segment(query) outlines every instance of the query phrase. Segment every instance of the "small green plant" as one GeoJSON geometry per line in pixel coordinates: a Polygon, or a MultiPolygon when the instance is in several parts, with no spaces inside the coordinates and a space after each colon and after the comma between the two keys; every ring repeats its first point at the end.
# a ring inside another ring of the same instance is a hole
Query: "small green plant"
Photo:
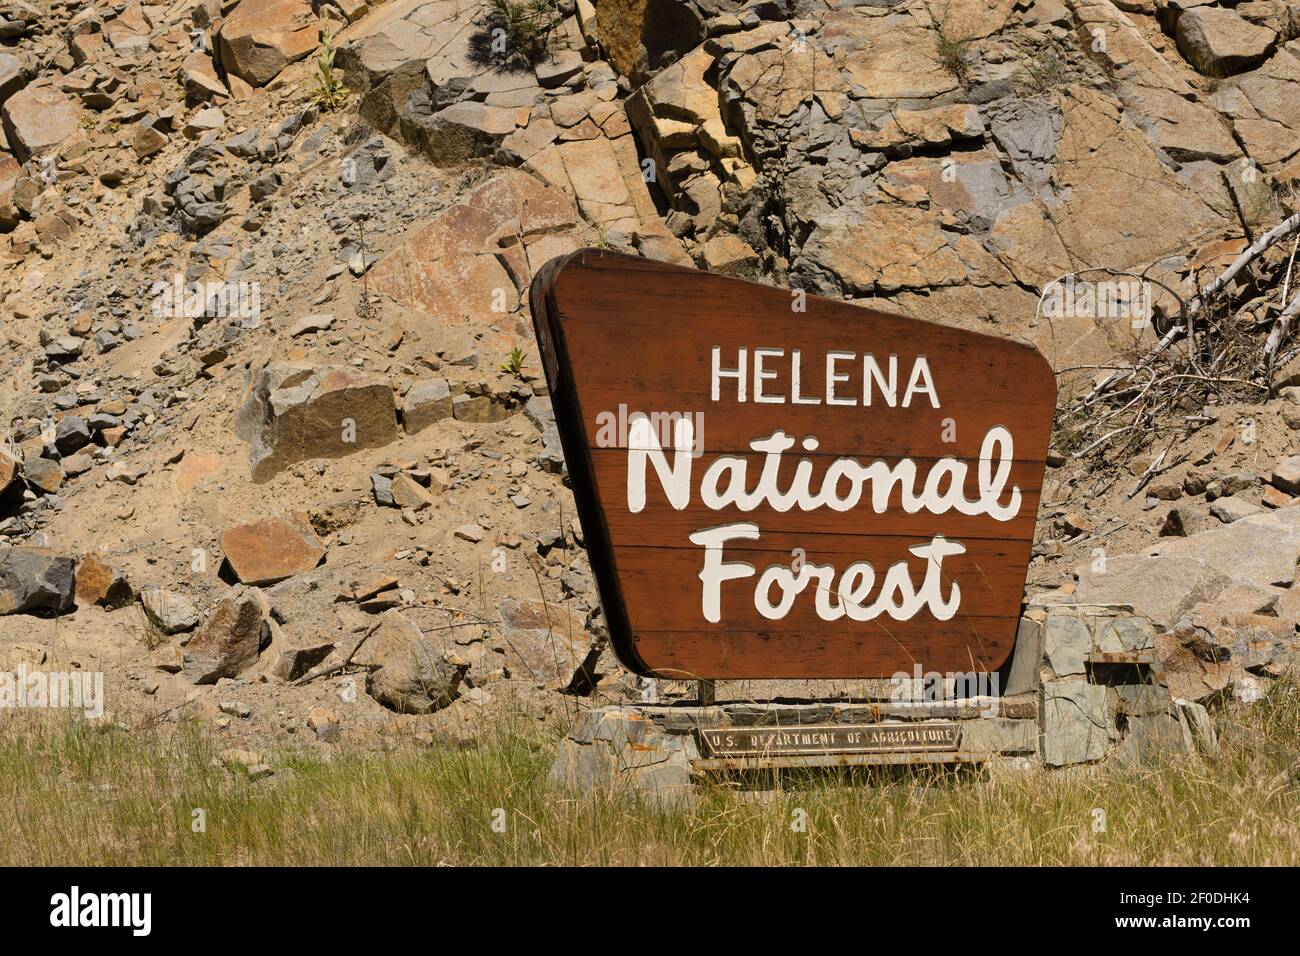
{"type": "Polygon", "coordinates": [[[317,73],[316,85],[311,94],[312,102],[323,110],[332,111],[344,105],[350,92],[334,75],[335,49],[333,45],[333,34],[323,21],[320,28],[320,50],[316,58],[317,73]]]}
{"type": "Polygon", "coordinates": [[[523,61],[531,64],[544,56],[549,47],[552,34],[563,19],[556,0],[492,0],[479,23],[487,33],[484,40],[491,52],[492,57],[502,62],[523,61]]]}
{"type": "Polygon", "coordinates": [[[519,347],[514,347],[511,352],[509,358],[500,365],[501,370],[520,378],[523,369],[524,353],[519,347]]]}
{"type": "Polygon", "coordinates": [[[1055,48],[1049,47],[1030,59],[1022,71],[1023,86],[1027,92],[1039,95],[1044,95],[1061,86],[1065,83],[1067,75],[1067,63],[1055,48]]]}
{"type": "Polygon", "coordinates": [[[965,37],[960,38],[952,35],[950,27],[946,25],[948,10],[946,5],[943,13],[935,18],[936,37],[935,42],[935,52],[940,65],[955,77],[961,84],[965,85],[969,77],[970,60],[971,56],[969,48],[972,39],[965,37]]]}

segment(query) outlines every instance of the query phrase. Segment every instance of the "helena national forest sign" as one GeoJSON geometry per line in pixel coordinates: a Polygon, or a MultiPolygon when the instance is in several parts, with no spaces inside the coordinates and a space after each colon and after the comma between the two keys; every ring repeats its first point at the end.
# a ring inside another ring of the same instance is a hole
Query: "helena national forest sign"
{"type": "Polygon", "coordinates": [[[686,268],[603,251],[587,250],[551,261],[534,279],[530,304],[587,545],[615,650],[623,664],[641,675],[678,679],[845,678],[887,677],[900,671],[979,672],[995,670],[1008,660],[1015,638],[1055,406],[1055,375],[1036,349],[1011,341],[686,268]]]}

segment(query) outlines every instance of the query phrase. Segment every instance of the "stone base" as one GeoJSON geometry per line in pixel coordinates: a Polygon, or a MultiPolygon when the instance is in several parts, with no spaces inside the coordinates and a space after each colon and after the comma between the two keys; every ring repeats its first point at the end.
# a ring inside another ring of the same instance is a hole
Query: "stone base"
{"type": "Polygon", "coordinates": [[[552,784],[584,792],[599,788],[637,792],[667,803],[693,799],[695,785],[711,774],[821,767],[984,764],[996,768],[1062,767],[1110,758],[1123,767],[1141,765],[1164,755],[1215,750],[1213,725],[1204,706],[1173,698],[1164,684],[1155,652],[1155,631],[1148,620],[1120,607],[1032,606],[1022,618],[1015,651],[1006,671],[1005,696],[946,700],[814,701],[801,703],[735,702],[703,706],[683,704],[639,704],[586,711],[560,746],[549,777],[552,784]],[[957,724],[961,733],[953,751],[810,752],[752,755],[713,755],[701,751],[701,729],[843,725],[922,728],[927,723],[957,724]]]}

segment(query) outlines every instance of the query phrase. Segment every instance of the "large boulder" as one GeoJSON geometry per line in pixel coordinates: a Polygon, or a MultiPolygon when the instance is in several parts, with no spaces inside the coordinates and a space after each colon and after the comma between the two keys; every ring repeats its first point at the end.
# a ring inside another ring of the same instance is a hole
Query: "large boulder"
{"type": "Polygon", "coordinates": [[[538,236],[571,227],[578,218],[571,199],[562,191],[520,170],[502,170],[467,196],[409,234],[401,244],[377,263],[369,274],[370,286],[401,304],[432,315],[449,324],[471,323],[487,326],[520,306],[520,290],[527,286],[526,264],[512,261],[501,241],[538,236]]]}
{"type": "Polygon", "coordinates": [[[44,549],[29,547],[0,548],[0,614],[45,612],[62,613],[73,608],[75,583],[73,559],[55,554],[44,549]]]}
{"type": "Polygon", "coordinates": [[[399,713],[426,714],[445,707],[453,701],[468,665],[438,647],[412,622],[398,611],[392,610],[385,613],[368,645],[368,661],[372,668],[367,678],[366,691],[376,700],[399,713]]]}
{"type": "Polygon", "coordinates": [[[221,62],[225,70],[258,87],[268,83],[290,64],[306,57],[315,49],[319,41],[317,19],[309,3],[304,0],[243,0],[220,28],[218,48],[221,62]]]}
{"type": "Polygon", "coordinates": [[[236,418],[236,433],[251,445],[250,456],[253,480],[262,482],[295,462],[318,458],[336,459],[366,448],[382,447],[398,438],[396,407],[391,387],[384,379],[345,367],[318,367],[306,364],[275,363],[258,370],[236,418]]]}
{"type": "Polygon", "coordinates": [[[1273,30],[1249,23],[1232,10],[1215,7],[1199,7],[1180,14],[1177,21],[1176,38],[1179,51],[1203,76],[1222,77],[1242,72],[1260,63],[1268,56],[1277,40],[1277,35],[1273,30]]]}
{"type": "Polygon", "coordinates": [[[271,584],[316,567],[325,556],[325,549],[313,530],[306,514],[301,512],[232,527],[222,533],[220,539],[225,558],[240,583],[257,586],[271,584]]]}
{"type": "Polygon", "coordinates": [[[10,53],[0,51],[0,104],[14,94],[21,90],[27,80],[27,73],[22,60],[10,53]]]}
{"type": "Polygon", "coordinates": [[[52,148],[56,147],[78,130],[83,112],[78,104],[53,86],[41,84],[27,86],[4,101],[0,114],[5,134],[16,156],[23,162],[52,148]]]}
{"type": "Polygon", "coordinates": [[[194,684],[211,684],[224,677],[233,679],[257,661],[262,648],[270,642],[271,634],[268,605],[264,596],[253,588],[240,594],[230,595],[220,601],[185,647],[183,658],[183,672],[194,684]]]}

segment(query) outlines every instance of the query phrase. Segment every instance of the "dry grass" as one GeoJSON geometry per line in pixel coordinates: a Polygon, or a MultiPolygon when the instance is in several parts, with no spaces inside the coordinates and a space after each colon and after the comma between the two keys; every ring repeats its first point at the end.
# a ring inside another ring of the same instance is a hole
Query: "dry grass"
{"type": "Polygon", "coordinates": [[[1070,772],[902,774],[845,787],[842,777],[788,781],[784,790],[762,797],[715,787],[690,808],[662,811],[619,793],[567,799],[544,785],[553,743],[538,729],[503,726],[472,748],[375,753],[341,752],[328,761],[283,758],[275,776],[257,783],[214,765],[214,742],[191,730],[165,737],[146,731],[102,730],[71,720],[11,718],[0,731],[0,865],[97,864],[217,865],[512,864],[887,864],[1188,864],[1263,865],[1300,863],[1300,794],[1288,774],[1300,726],[1300,693],[1281,684],[1267,700],[1231,718],[1252,724],[1259,739],[1249,747],[1229,742],[1213,762],[1189,758],[1137,772],[1086,769],[1070,772]],[[206,810],[206,832],[192,833],[193,809],[206,810]],[[492,828],[494,809],[504,808],[505,832],[492,828]],[[1106,832],[1094,832],[1095,809],[1105,810],[1106,832]],[[798,811],[806,812],[806,832],[791,828],[798,811]]]}

